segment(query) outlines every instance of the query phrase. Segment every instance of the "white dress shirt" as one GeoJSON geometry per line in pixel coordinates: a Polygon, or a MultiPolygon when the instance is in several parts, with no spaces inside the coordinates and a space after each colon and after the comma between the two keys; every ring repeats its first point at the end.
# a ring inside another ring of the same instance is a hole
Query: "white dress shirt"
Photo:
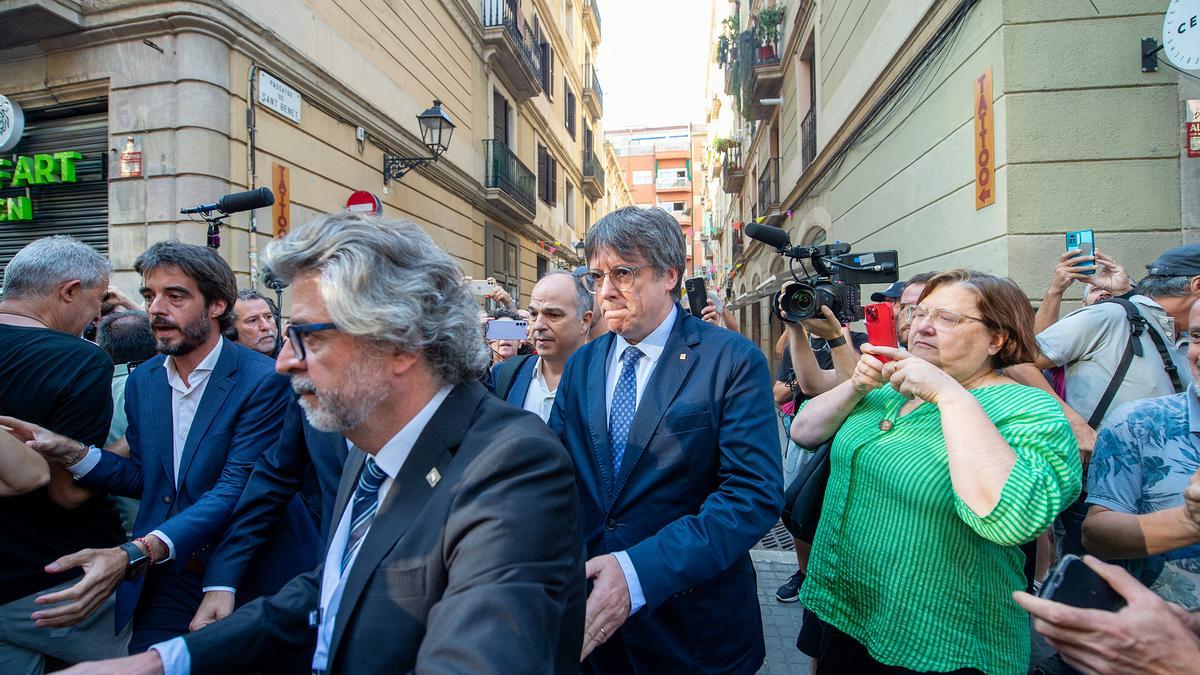
{"type": "MultiPolygon", "coordinates": [[[[667,342],[678,314],[678,308],[673,306],[665,320],[651,333],[635,346],[645,355],[637,361],[635,373],[636,381],[635,412],[656,365],[662,356],[667,342]]],[[[615,391],[622,367],[620,356],[631,344],[621,336],[617,335],[608,358],[606,382],[606,409],[610,416],[615,391]]],[[[625,550],[612,553],[620,564],[627,583],[631,602],[630,615],[636,612],[646,605],[643,591],[636,570],[625,550]]]]}
{"type": "MultiPolygon", "coordinates": [[[[214,347],[191,372],[186,383],[178,371],[174,355],[165,358],[166,378],[172,392],[173,470],[174,487],[178,490],[181,482],[180,468],[186,441],[208,382],[222,351],[224,339],[219,339],[214,347]]],[[[81,461],[67,468],[76,478],[85,475],[100,463],[101,452],[100,448],[92,447],[81,461]]],[[[168,549],[168,554],[159,564],[175,558],[175,548],[172,541],[158,529],[149,532],[165,543],[168,549]]]]}
{"type": "MultiPolygon", "coordinates": [[[[313,671],[323,671],[327,669],[332,636],[335,628],[337,611],[346,580],[362,547],[352,553],[343,572],[341,568],[341,560],[348,539],[353,497],[352,492],[347,500],[325,558],[321,583],[317,643],[312,664],[313,671]]],[[[391,487],[419,437],[434,414],[449,394],[452,388],[446,385],[394,436],[374,455],[375,461],[387,476],[380,487],[378,495],[380,506],[384,504],[391,487]]],[[[150,647],[159,653],[164,665],[164,675],[187,675],[190,671],[190,658],[184,638],[178,637],[150,647]]],[[[362,540],[366,540],[370,531],[369,527],[362,540]]]]}
{"type": "Polygon", "coordinates": [[[555,400],[557,389],[550,389],[541,370],[542,358],[537,356],[533,369],[533,376],[523,404],[523,409],[539,415],[543,421],[547,423],[555,400]]]}

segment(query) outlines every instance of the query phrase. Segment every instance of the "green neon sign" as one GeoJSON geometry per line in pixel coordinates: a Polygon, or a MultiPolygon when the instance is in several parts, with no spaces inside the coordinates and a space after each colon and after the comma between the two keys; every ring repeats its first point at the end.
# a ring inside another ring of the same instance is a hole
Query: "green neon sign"
{"type": "MultiPolygon", "coordinates": [[[[22,187],[63,183],[73,183],[77,182],[75,162],[83,157],[79,151],[67,151],[51,154],[37,154],[30,156],[18,156],[14,159],[0,158],[0,187],[22,187]]],[[[13,221],[28,221],[33,219],[33,205],[29,196],[17,196],[0,199],[0,222],[13,221]]]]}

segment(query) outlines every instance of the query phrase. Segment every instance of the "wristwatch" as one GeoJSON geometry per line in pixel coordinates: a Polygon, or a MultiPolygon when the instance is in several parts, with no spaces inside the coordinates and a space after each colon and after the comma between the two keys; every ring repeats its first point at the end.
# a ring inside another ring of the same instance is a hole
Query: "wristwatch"
{"type": "Polygon", "coordinates": [[[151,559],[150,556],[134,543],[130,542],[119,545],[126,552],[129,557],[129,562],[125,574],[125,580],[131,580],[139,578],[144,575],[149,567],[151,559]]]}
{"type": "Polygon", "coordinates": [[[844,335],[840,335],[835,338],[826,340],[827,345],[831,348],[839,347],[847,343],[846,339],[844,335]]]}

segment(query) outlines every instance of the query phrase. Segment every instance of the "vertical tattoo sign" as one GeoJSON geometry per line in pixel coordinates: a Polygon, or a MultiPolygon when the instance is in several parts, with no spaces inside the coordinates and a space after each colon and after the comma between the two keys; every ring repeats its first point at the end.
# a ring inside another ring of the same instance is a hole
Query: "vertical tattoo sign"
{"type": "Polygon", "coordinates": [[[981,76],[974,80],[973,85],[974,96],[975,138],[974,144],[975,202],[977,211],[995,203],[995,146],[994,123],[994,105],[992,91],[992,69],[988,68],[981,76]]]}
{"type": "Polygon", "coordinates": [[[276,239],[286,236],[290,230],[290,190],[289,171],[288,166],[272,163],[272,187],[276,197],[273,207],[273,234],[276,239]]]}

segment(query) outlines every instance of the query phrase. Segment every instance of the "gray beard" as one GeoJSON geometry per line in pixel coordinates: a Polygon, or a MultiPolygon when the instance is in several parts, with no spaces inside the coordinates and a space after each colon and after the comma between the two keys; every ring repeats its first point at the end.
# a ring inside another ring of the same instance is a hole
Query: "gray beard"
{"type": "Polygon", "coordinates": [[[320,431],[344,433],[363,424],[385,394],[385,385],[377,370],[372,370],[369,365],[360,361],[356,362],[347,369],[346,378],[347,387],[343,390],[327,392],[318,391],[308,377],[301,375],[292,375],[292,388],[298,394],[310,393],[315,395],[317,401],[301,398],[299,402],[312,426],[320,431]]]}

